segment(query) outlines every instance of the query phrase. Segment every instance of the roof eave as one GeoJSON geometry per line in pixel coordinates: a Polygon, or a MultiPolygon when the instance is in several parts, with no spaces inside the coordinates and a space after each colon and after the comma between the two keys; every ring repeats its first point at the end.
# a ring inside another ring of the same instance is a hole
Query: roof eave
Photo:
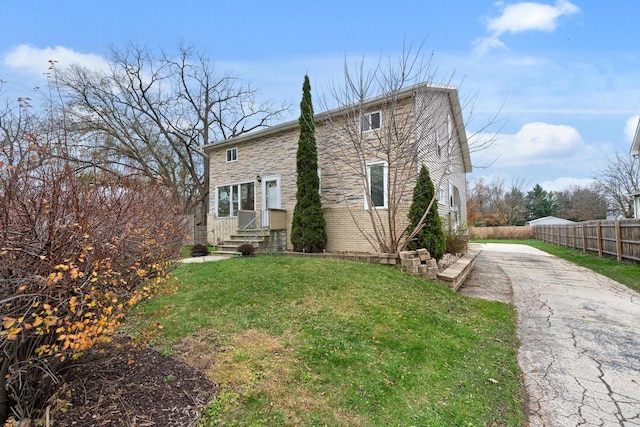
{"type": "Polygon", "coordinates": [[[457,91],[458,90],[452,89],[448,91],[449,95],[452,99],[450,99],[454,115],[454,120],[462,152],[464,173],[472,173],[472,166],[470,152],[464,124],[462,111],[457,91]]]}
{"type": "Polygon", "coordinates": [[[630,152],[632,156],[636,157],[640,156],[640,118],[636,127],[636,129],[635,134],[630,152]]]}
{"type": "MultiPolygon", "coordinates": [[[[201,148],[204,151],[214,148],[228,147],[245,141],[268,136],[293,129],[298,127],[298,119],[296,119],[256,131],[203,145],[201,148]]],[[[398,99],[403,99],[412,95],[416,91],[422,88],[427,88],[434,91],[443,91],[454,94],[456,102],[454,108],[460,109],[456,88],[444,85],[438,85],[427,83],[421,83],[406,88],[399,91],[397,95],[398,99]]],[[[462,123],[462,112],[455,113],[461,120],[455,120],[459,135],[462,135],[466,149],[465,166],[465,170],[467,173],[471,172],[471,164],[468,152],[466,137],[462,123]]],[[[320,123],[327,118],[348,110],[349,106],[345,107],[343,106],[314,115],[315,123],[320,123]]],[[[388,98],[388,94],[383,94],[365,101],[362,106],[366,109],[385,102],[388,98]]]]}

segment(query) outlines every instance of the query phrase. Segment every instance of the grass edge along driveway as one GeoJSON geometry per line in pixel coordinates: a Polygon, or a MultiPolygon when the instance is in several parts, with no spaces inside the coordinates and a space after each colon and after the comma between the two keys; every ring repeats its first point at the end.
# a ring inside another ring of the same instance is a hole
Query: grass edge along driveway
{"type": "Polygon", "coordinates": [[[533,239],[521,240],[482,239],[484,240],[474,240],[473,243],[496,243],[523,244],[531,246],[568,261],[596,272],[616,281],[640,293],[640,264],[629,261],[617,261],[615,257],[605,256],[600,257],[594,252],[586,252],[581,250],[559,246],[533,239]]]}
{"type": "Polygon", "coordinates": [[[140,306],[127,325],[127,331],[204,370],[220,387],[218,394],[205,410],[202,425],[484,426],[524,426],[522,389],[517,361],[516,315],[513,307],[502,303],[468,298],[453,292],[438,283],[407,274],[389,266],[342,261],[266,256],[239,258],[219,262],[181,265],[166,293],[140,306]]]}

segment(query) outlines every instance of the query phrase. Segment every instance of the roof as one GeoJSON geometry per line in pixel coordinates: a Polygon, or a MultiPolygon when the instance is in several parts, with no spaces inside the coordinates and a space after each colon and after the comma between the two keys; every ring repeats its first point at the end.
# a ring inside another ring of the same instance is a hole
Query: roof
{"type": "MultiPolygon", "coordinates": [[[[463,117],[460,103],[457,88],[444,85],[437,85],[429,83],[420,83],[401,90],[397,93],[397,99],[404,99],[410,97],[419,89],[426,89],[430,91],[447,93],[453,110],[454,120],[455,125],[462,149],[462,153],[465,173],[470,173],[472,169],[470,154],[463,121],[463,117]]],[[[228,146],[268,136],[298,128],[299,124],[298,118],[297,119],[286,122],[256,131],[250,132],[234,137],[223,140],[211,142],[202,146],[203,150],[228,146]]],[[[350,108],[348,106],[333,109],[321,113],[315,114],[315,122],[321,122],[350,108]]],[[[364,106],[368,108],[381,104],[388,100],[388,96],[383,94],[365,101],[364,106]]]]}
{"type": "Polygon", "coordinates": [[[569,220],[552,216],[548,216],[528,221],[524,224],[528,226],[545,225],[554,225],[571,224],[575,222],[570,220],[569,220]]]}
{"type": "Polygon", "coordinates": [[[631,156],[640,156],[640,119],[638,120],[638,124],[636,127],[635,135],[633,140],[632,145],[630,152],[631,156]]]}

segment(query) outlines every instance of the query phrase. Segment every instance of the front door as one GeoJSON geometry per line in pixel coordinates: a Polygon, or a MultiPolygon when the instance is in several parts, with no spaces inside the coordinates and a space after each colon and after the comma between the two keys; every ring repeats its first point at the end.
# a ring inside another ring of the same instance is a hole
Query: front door
{"type": "Polygon", "coordinates": [[[262,204],[263,208],[262,213],[262,227],[269,227],[269,209],[281,209],[280,176],[267,176],[262,179],[262,190],[263,197],[262,204]]]}

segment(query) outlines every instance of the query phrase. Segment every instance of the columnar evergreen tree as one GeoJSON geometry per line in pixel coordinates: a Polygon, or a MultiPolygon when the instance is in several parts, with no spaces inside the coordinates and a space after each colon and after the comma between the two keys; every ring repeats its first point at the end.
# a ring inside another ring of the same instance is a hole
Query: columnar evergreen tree
{"type": "Polygon", "coordinates": [[[305,75],[303,87],[303,97],[300,105],[301,111],[299,119],[300,131],[296,161],[297,171],[297,182],[296,205],[293,213],[291,240],[294,251],[319,252],[325,248],[327,240],[326,226],[321,206],[319,187],[317,152],[315,133],[314,115],[311,94],[309,78],[305,75]]]}
{"type": "Polygon", "coordinates": [[[532,220],[543,217],[556,215],[557,205],[554,195],[551,191],[548,192],[542,188],[539,184],[536,184],[532,190],[528,192],[526,197],[527,205],[527,219],[532,220]]]}
{"type": "Polygon", "coordinates": [[[423,163],[413,193],[413,197],[409,212],[409,218],[412,229],[418,226],[423,217],[425,212],[429,210],[423,221],[423,225],[415,240],[408,245],[408,249],[424,248],[428,250],[433,258],[440,260],[444,256],[446,249],[444,232],[435,199],[435,189],[428,170],[423,163]]]}

